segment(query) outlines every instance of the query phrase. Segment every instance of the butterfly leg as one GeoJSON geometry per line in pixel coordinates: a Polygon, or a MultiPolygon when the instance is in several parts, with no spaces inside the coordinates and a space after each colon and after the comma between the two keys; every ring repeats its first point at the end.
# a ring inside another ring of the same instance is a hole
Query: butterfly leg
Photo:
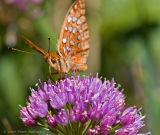
{"type": "Polygon", "coordinates": [[[68,73],[70,73],[73,69],[74,69],[75,72],[76,72],[76,78],[78,78],[78,72],[77,67],[76,67],[75,66],[77,65],[75,64],[69,69],[68,73]],[[75,68],[75,70],[74,68],[74,66],[75,68]]]}
{"type": "Polygon", "coordinates": [[[54,79],[50,76],[55,75],[59,74],[57,73],[59,72],[56,72],[52,73],[48,73],[47,76],[47,80],[51,79],[53,82],[54,83],[55,83],[54,79]]]}
{"type": "Polygon", "coordinates": [[[76,78],[78,79],[78,70],[76,66],[75,70],[76,74],[76,78]]]}
{"type": "Polygon", "coordinates": [[[49,64],[49,73],[47,73],[47,78],[46,76],[47,80],[51,79],[55,84],[54,78],[53,80],[52,75],[54,75],[58,74],[58,72],[52,73],[51,72],[51,66],[49,64]]]}
{"type": "Polygon", "coordinates": [[[62,69],[60,72],[60,80],[62,80],[62,69]]]}
{"type": "Polygon", "coordinates": [[[47,80],[50,78],[53,82],[53,78],[51,76],[52,72],[51,74],[51,66],[49,64],[49,72],[47,76],[47,80]]]}
{"type": "Polygon", "coordinates": [[[72,71],[76,64],[75,64],[73,65],[72,65],[68,71],[69,74],[71,71],[72,71]]]}
{"type": "Polygon", "coordinates": [[[51,74],[51,66],[49,64],[49,74],[51,74]]]}

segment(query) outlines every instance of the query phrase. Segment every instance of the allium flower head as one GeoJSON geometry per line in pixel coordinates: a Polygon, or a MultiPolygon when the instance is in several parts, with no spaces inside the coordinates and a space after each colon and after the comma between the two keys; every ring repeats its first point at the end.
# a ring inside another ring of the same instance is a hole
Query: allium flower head
{"type": "MultiPolygon", "coordinates": [[[[56,134],[76,134],[99,135],[97,134],[107,135],[111,133],[118,135],[137,135],[139,131],[144,125],[143,119],[144,118],[135,107],[130,107],[125,110],[125,98],[122,92],[123,91],[119,91],[120,85],[116,85],[115,80],[110,81],[106,80],[102,82],[101,78],[95,77],[86,77],[82,78],[73,76],[70,78],[66,78],[58,82],[54,85],[50,82],[42,84],[40,80],[41,86],[38,86],[37,91],[31,89],[31,94],[27,107],[22,107],[21,111],[20,116],[25,126],[29,126],[32,127],[38,125],[39,123],[49,129],[56,134]],[[48,127],[45,125],[48,124],[48,127]]],[[[143,135],[147,135],[147,133],[143,135]]]]}

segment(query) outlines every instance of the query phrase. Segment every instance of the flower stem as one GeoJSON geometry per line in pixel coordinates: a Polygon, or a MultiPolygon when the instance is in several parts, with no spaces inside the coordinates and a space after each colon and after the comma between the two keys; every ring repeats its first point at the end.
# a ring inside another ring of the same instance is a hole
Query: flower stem
{"type": "Polygon", "coordinates": [[[115,134],[115,130],[121,127],[121,124],[118,124],[114,126],[110,131],[109,135],[114,135],[115,134]]]}
{"type": "Polygon", "coordinates": [[[82,134],[82,135],[86,135],[87,130],[92,126],[93,121],[91,120],[88,122],[87,122],[86,126],[82,134]]]}

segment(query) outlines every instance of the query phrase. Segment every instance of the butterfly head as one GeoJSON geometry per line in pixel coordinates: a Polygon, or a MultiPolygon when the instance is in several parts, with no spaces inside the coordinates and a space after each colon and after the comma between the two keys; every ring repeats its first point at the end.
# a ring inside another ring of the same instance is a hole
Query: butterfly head
{"type": "Polygon", "coordinates": [[[56,70],[60,69],[59,68],[59,59],[60,57],[58,53],[57,52],[53,52],[51,53],[47,54],[49,55],[44,56],[45,59],[50,66],[56,70]]]}

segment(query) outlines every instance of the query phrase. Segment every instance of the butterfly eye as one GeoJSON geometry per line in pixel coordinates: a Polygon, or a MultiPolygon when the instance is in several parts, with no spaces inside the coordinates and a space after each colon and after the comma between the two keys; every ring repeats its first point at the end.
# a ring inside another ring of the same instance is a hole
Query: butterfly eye
{"type": "Polygon", "coordinates": [[[56,61],[51,59],[52,64],[56,64],[56,61]]]}

